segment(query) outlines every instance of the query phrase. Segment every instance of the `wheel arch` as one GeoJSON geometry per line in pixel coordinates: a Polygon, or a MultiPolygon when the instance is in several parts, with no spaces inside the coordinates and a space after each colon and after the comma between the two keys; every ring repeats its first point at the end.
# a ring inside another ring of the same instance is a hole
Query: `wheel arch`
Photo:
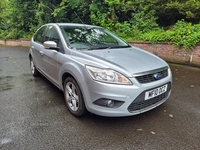
{"type": "Polygon", "coordinates": [[[62,75],[61,82],[63,90],[64,90],[64,85],[66,78],[70,77],[74,79],[78,85],[84,97],[84,95],[83,91],[80,81],[77,79],[79,78],[75,75],[80,74],[78,75],[82,74],[77,72],[75,73],[73,73],[69,71],[65,71],[62,75]]]}
{"type": "Polygon", "coordinates": [[[83,71],[83,67],[82,65],[70,62],[71,63],[66,63],[62,65],[62,68],[61,66],[59,73],[60,71],[59,75],[60,73],[59,77],[60,75],[60,84],[64,90],[64,84],[65,80],[67,77],[71,77],[76,81],[79,86],[82,92],[82,89],[81,84],[79,80],[79,79],[84,78],[83,71]]]}
{"type": "Polygon", "coordinates": [[[83,99],[87,110],[88,104],[87,97],[86,93],[88,93],[88,89],[86,87],[88,78],[90,77],[88,76],[87,75],[87,71],[86,73],[85,65],[80,63],[70,62],[71,63],[66,63],[62,65],[59,75],[60,73],[59,81],[60,79],[59,83],[61,88],[63,88],[60,90],[64,91],[64,84],[67,77],[71,77],[75,80],[79,87],[83,97],[83,99]]]}
{"type": "MultiPolygon", "coordinates": [[[[62,86],[64,90],[64,83],[66,79],[66,78],[71,77],[75,80],[77,80],[73,77],[73,75],[68,72],[64,72],[62,75],[62,86]]],[[[77,82],[78,81],[76,81],[76,82],[77,82]]]]}
{"type": "Polygon", "coordinates": [[[75,77],[72,73],[68,72],[64,72],[62,75],[62,88],[64,93],[65,91],[64,87],[65,89],[64,85],[65,87],[64,83],[65,85],[65,81],[68,77],[69,78],[75,79],[74,80],[78,86],[80,90],[83,102],[84,108],[85,106],[85,110],[83,114],[84,115],[88,110],[87,101],[85,99],[85,94],[84,96],[85,92],[84,94],[81,84],[77,78],[78,77],[75,77]]]}
{"type": "Polygon", "coordinates": [[[32,57],[33,56],[29,53],[28,55],[29,59],[29,61],[32,57]]]}

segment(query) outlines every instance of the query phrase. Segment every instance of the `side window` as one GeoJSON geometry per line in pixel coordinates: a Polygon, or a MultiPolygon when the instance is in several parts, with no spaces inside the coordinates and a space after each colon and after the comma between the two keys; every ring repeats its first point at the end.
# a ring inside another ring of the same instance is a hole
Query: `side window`
{"type": "Polygon", "coordinates": [[[44,41],[44,35],[46,27],[47,26],[40,28],[36,33],[33,40],[36,42],[41,43],[45,42],[44,41]]]}
{"type": "Polygon", "coordinates": [[[53,41],[57,43],[58,46],[59,44],[60,39],[58,33],[54,27],[52,26],[48,26],[47,33],[46,31],[45,41],[53,41]]]}
{"type": "Polygon", "coordinates": [[[63,46],[58,33],[56,29],[52,26],[48,26],[47,29],[45,37],[45,41],[52,41],[56,42],[58,47],[59,47],[59,50],[58,51],[62,53],[64,53],[64,51],[63,46]]]}

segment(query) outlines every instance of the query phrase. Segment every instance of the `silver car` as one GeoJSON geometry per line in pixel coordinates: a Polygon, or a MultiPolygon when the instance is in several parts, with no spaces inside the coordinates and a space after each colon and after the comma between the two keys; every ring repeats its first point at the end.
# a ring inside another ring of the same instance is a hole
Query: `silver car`
{"type": "Polygon", "coordinates": [[[40,73],[50,80],[57,87],[64,92],[65,102],[70,112],[75,116],[82,116],[86,111],[102,116],[111,116],[115,117],[124,116],[130,116],[145,112],[159,106],[169,98],[171,92],[172,80],[172,75],[168,64],[160,58],[150,53],[138,48],[131,46],[111,32],[101,27],[82,24],[62,23],[52,23],[41,26],[31,39],[31,45],[29,53],[30,65],[33,76],[36,76],[40,73]]]}

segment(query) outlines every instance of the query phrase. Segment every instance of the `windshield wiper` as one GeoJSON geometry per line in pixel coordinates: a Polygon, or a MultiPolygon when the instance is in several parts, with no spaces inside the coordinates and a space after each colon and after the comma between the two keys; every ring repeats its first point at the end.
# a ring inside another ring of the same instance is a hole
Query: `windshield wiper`
{"type": "Polygon", "coordinates": [[[128,45],[126,46],[104,46],[100,47],[86,48],[74,48],[77,50],[94,50],[107,49],[121,48],[127,48],[132,46],[128,45]]]}
{"type": "Polygon", "coordinates": [[[113,49],[114,48],[128,48],[132,46],[128,45],[126,46],[117,46],[109,47],[113,49]]]}
{"type": "Polygon", "coordinates": [[[88,50],[92,50],[103,49],[110,49],[112,47],[106,46],[102,47],[89,48],[88,50]]]}

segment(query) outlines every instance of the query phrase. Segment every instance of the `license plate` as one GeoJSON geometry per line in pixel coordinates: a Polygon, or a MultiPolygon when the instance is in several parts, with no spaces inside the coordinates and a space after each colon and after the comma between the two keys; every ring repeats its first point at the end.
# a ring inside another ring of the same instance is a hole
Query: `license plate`
{"type": "Polygon", "coordinates": [[[145,92],[145,100],[147,100],[153,98],[162,94],[166,92],[167,90],[168,84],[162,86],[149,91],[145,92]]]}

